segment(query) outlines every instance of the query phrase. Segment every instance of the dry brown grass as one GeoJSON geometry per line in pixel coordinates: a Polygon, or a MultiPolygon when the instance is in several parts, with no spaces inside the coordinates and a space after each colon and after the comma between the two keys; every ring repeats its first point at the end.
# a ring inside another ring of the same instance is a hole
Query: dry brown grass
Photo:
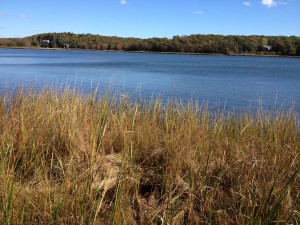
{"type": "Polygon", "coordinates": [[[300,141],[299,122],[294,111],[285,111],[269,112],[259,109],[255,116],[250,113],[237,114],[229,113],[212,113],[205,107],[191,103],[187,105],[174,102],[165,105],[159,100],[140,103],[107,95],[97,98],[96,94],[86,95],[67,89],[63,92],[47,88],[38,94],[20,89],[16,92],[1,95],[0,100],[0,219],[2,224],[270,224],[275,223],[298,224],[300,220],[299,191],[300,183],[299,171],[300,165],[299,157],[300,141]]]}

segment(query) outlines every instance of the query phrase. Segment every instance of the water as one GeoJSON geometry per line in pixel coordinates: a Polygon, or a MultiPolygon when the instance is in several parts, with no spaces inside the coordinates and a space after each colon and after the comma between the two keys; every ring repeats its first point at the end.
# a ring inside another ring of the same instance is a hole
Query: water
{"type": "Polygon", "coordinates": [[[108,52],[71,50],[70,51],[35,50],[0,49],[0,88],[16,88],[17,84],[39,87],[69,83],[87,92],[99,85],[102,91],[112,83],[117,92],[123,94],[128,93],[134,98],[148,99],[157,95],[164,99],[180,99],[185,102],[192,98],[200,102],[207,102],[212,105],[217,102],[228,109],[236,108],[241,110],[257,106],[260,101],[265,108],[275,108],[279,106],[289,107],[295,103],[297,112],[300,112],[300,58],[224,56],[200,55],[147,54],[143,53],[108,52]]]}

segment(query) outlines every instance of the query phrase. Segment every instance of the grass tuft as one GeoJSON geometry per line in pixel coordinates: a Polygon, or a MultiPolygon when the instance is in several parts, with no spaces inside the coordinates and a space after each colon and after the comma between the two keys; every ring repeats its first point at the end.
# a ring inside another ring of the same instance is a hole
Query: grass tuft
{"type": "Polygon", "coordinates": [[[299,160],[300,144],[299,120],[294,110],[278,110],[274,112],[258,109],[257,113],[235,113],[211,112],[206,105],[199,105],[193,102],[186,104],[174,101],[165,104],[159,99],[142,102],[136,102],[127,98],[119,98],[108,93],[100,96],[96,91],[90,94],[84,94],[68,88],[63,91],[47,88],[37,93],[33,90],[21,88],[16,91],[3,93],[0,97],[0,221],[5,225],[14,224],[201,224],[300,224],[300,191],[299,160]]]}

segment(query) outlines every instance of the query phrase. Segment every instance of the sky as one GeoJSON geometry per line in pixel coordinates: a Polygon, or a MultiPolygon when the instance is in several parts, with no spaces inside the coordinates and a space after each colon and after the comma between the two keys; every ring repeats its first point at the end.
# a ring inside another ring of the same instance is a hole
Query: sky
{"type": "Polygon", "coordinates": [[[207,34],[238,35],[284,35],[289,36],[293,35],[300,36],[300,0],[84,0],[52,0],[48,1],[38,0],[0,0],[0,38],[7,37],[23,37],[41,33],[56,32],[88,33],[109,36],[148,38],[155,37],[164,37],[171,38],[176,35],[207,34]]]}

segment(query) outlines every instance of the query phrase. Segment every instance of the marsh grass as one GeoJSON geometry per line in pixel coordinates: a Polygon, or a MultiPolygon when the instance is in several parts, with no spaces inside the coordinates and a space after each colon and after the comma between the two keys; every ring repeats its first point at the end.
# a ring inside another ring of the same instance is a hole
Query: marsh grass
{"type": "Polygon", "coordinates": [[[299,224],[300,218],[299,192],[300,182],[299,172],[300,164],[299,157],[300,143],[299,120],[293,110],[264,111],[261,107],[255,114],[246,112],[241,114],[210,111],[205,105],[198,105],[192,102],[185,104],[174,101],[165,104],[160,99],[143,102],[135,102],[127,98],[113,97],[108,93],[99,97],[96,92],[89,95],[67,88],[63,91],[47,88],[38,93],[20,88],[16,91],[3,93],[0,98],[0,219],[3,224],[247,224],[299,224]]]}

